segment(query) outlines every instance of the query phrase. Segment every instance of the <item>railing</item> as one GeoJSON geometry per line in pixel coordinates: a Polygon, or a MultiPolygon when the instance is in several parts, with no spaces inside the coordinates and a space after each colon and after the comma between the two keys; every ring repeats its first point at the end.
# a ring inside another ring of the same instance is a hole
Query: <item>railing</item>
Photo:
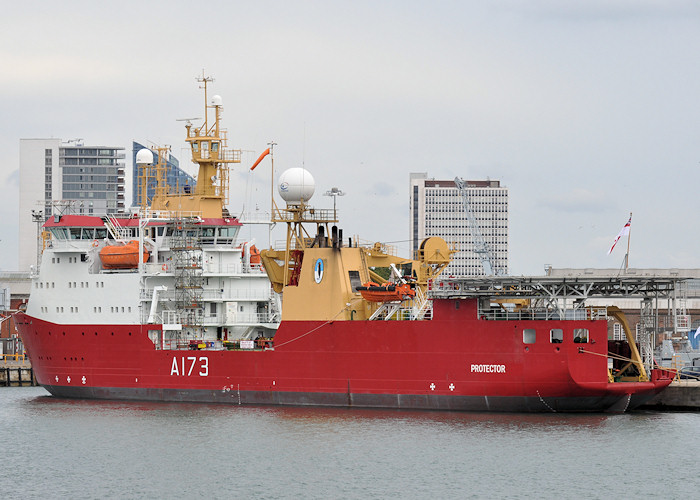
{"type": "Polygon", "coordinates": [[[204,263],[203,269],[205,273],[218,274],[238,274],[259,273],[263,273],[265,272],[262,264],[250,264],[238,263],[223,265],[208,263],[204,263]]]}
{"type": "Polygon", "coordinates": [[[275,221],[286,222],[294,222],[300,215],[302,221],[306,222],[323,221],[335,221],[335,214],[333,209],[319,209],[307,207],[299,215],[299,211],[278,210],[274,215],[275,221]]]}
{"type": "Polygon", "coordinates": [[[202,212],[200,211],[189,211],[167,210],[138,209],[139,217],[145,219],[166,219],[189,218],[201,218],[202,212]]]}
{"type": "Polygon", "coordinates": [[[427,297],[423,292],[421,287],[416,287],[415,291],[416,293],[412,301],[412,316],[417,319],[423,319],[426,313],[431,307],[432,304],[427,297]]]}
{"type": "MultiPolygon", "coordinates": [[[[272,322],[272,318],[270,313],[246,313],[236,312],[231,318],[234,324],[263,324],[272,322]]],[[[228,319],[226,314],[205,314],[203,320],[203,324],[207,326],[230,324],[227,320],[228,319]]]]}
{"type": "Polygon", "coordinates": [[[0,271],[0,279],[4,281],[5,280],[10,280],[21,279],[23,280],[28,278],[30,273],[22,271],[0,271]]]}
{"type": "Polygon", "coordinates": [[[270,212],[255,212],[251,213],[250,212],[246,213],[242,213],[236,218],[243,224],[272,224],[270,212]]]}
{"type": "MultiPolygon", "coordinates": [[[[225,350],[222,341],[214,341],[178,339],[165,339],[162,344],[162,350],[194,350],[198,349],[215,350],[225,350]]],[[[156,340],[154,343],[157,349],[161,349],[161,344],[156,340]]]]}
{"type": "Polygon", "coordinates": [[[479,317],[483,319],[500,321],[519,320],[560,320],[573,321],[596,320],[603,320],[607,319],[607,308],[593,308],[575,309],[568,309],[561,311],[553,309],[535,308],[531,308],[520,310],[496,309],[491,309],[485,310],[480,308],[478,313],[479,317]]]}
{"type": "Polygon", "coordinates": [[[218,152],[218,158],[225,162],[240,163],[242,154],[241,150],[231,150],[225,149],[218,152]]]}
{"type": "Polygon", "coordinates": [[[203,340],[195,339],[191,340],[183,339],[167,339],[161,344],[158,340],[154,341],[156,349],[171,350],[186,350],[190,351],[197,350],[220,350],[242,350],[246,351],[259,350],[263,350],[273,348],[274,343],[273,339],[266,339],[249,340],[245,339],[223,340],[203,340]]]}
{"type": "Polygon", "coordinates": [[[399,309],[398,314],[398,319],[405,320],[432,320],[432,312],[433,312],[430,301],[426,301],[424,306],[419,308],[413,307],[403,307],[399,309]]]}
{"type": "Polygon", "coordinates": [[[378,309],[369,317],[369,320],[376,320],[387,321],[392,320],[405,321],[428,320],[432,320],[432,308],[427,305],[419,307],[409,301],[403,303],[393,302],[386,302],[380,305],[378,309]]]}
{"type": "Polygon", "coordinates": [[[71,249],[80,250],[84,251],[85,250],[92,246],[94,240],[82,239],[54,239],[47,240],[47,248],[57,249],[58,250],[67,250],[71,249]]]}
{"type": "MultiPolygon", "coordinates": [[[[378,242],[371,242],[364,240],[359,240],[356,236],[352,240],[353,247],[361,247],[370,250],[379,251],[387,255],[397,256],[397,248],[392,245],[378,242]]],[[[273,243],[273,249],[279,251],[285,251],[287,243],[286,240],[275,240],[273,243]]],[[[297,244],[297,240],[293,239],[290,242],[290,250],[301,249],[297,244]]],[[[306,247],[310,246],[314,240],[314,238],[304,238],[306,247]]],[[[325,236],[330,239],[330,234],[325,236]]],[[[342,246],[347,246],[346,241],[342,246]]]]}
{"type": "MultiPolygon", "coordinates": [[[[251,325],[273,323],[273,313],[248,313],[234,312],[229,319],[227,313],[215,314],[203,314],[201,318],[203,326],[232,325],[251,325]],[[232,321],[228,321],[230,318],[232,321]]],[[[182,317],[184,313],[174,310],[161,311],[160,318],[163,324],[174,325],[183,324],[182,317]]]]}
{"type": "MultiPolygon", "coordinates": [[[[202,301],[219,301],[223,302],[247,300],[248,301],[264,301],[269,299],[271,295],[269,288],[261,289],[253,289],[243,288],[230,290],[212,289],[203,288],[199,291],[202,301]]],[[[159,300],[174,300],[177,295],[177,290],[170,288],[166,291],[159,292],[158,296],[159,300]]],[[[142,289],[140,293],[140,300],[150,301],[153,296],[153,289],[142,289]]]]}
{"type": "Polygon", "coordinates": [[[25,360],[27,360],[27,358],[25,354],[2,354],[0,357],[2,357],[3,361],[3,363],[7,364],[7,361],[14,361],[18,362],[20,361],[24,364],[25,360]]]}
{"type": "MultiPolygon", "coordinates": [[[[205,262],[202,267],[203,272],[209,274],[233,275],[258,274],[264,274],[265,270],[262,264],[250,264],[238,263],[223,265],[205,262]]],[[[144,264],[144,269],[147,274],[174,273],[178,271],[173,261],[159,263],[148,263],[144,264]]]]}
{"type": "Polygon", "coordinates": [[[108,215],[103,218],[104,224],[114,239],[120,240],[124,240],[130,238],[130,233],[127,228],[123,227],[117,223],[117,219],[112,215],[108,215]]]}

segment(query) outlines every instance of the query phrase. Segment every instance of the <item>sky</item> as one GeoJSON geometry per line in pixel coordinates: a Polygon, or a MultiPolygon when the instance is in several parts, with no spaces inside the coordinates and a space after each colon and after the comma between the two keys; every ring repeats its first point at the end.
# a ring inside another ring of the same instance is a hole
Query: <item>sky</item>
{"type": "MultiPolygon", "coordinates": [[[[332,208],[332,199],[322,193],[336,186],[347,194],[336,199],[344,235],[395,244],[400,255],[409,255],[409,172],[426,172],[435,179],[495,179],[509,189],[509,265],[513,275],[542,275],[545,267],[620,268],[627,242],[606,253],[632,212],[629,266],[644,268],[700,268],[700,2],[683,0],[375,1],[82,1],[29,1],[4,3],[0,26],[0,180],[0,270],[17,270],[17,227],[31,222],[31,214],[18,214],[19,146],[20,138],[81,138],[86,145],[125,146],[127,174],[131,172],[131,141],[168,146],[190,173],[196,173],[187,156],[183,118],[203,117],[203,96],[195,79],[204,72],[214,78],[210,92],[222,96],[230,147],[243,150],[243,163],[231,172],[231,212],[265,210],[270,204],[270,166],[265,162],[251,174],[248,168],[271,140],[275,142],[275,172],[303,165],[317,180],[312,206],[332,208]]],[[[272,231],[272,241],[284,238],[279,226],[272,231]]]]}

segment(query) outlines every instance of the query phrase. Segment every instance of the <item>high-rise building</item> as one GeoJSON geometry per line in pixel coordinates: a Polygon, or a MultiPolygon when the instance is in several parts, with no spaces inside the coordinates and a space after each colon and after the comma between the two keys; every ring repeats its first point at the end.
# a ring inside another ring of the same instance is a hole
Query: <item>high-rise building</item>
{"type": "Polygon", "coordinates": [[[24,271],[37,262],[38,248],[37,238],[39,225],[52,215],[70,213],[101,216],[125,210],[125,190],[124,148],[112,146],[85,146],[77,141],[62,142],[60,138],[46,139],[20,139],[20,183],[19,206],[19,270],[24,271]]]}
{"type": "MultiPolygon", "coordinates": [[[[179,167],[179,160],[169,153],[167,153],[166,166],[166,185],[170,188],[176,191],[181,191],[186,186],[193,186],[197,183],[194,178],[179,167]]],[[[142,149],[150,149],[135,141],[132,144],[132,175],[133,182],[132,187],[132,206],[136,207],[142,205],[141,183],[137,180],[141,179],[142,167],[136,164],[136,154],[142,149]]],[[[149,180],[147,188],[147,199],[154,197],[156,180],[153,178],[149,180]]],[[[154,151],[154,160],[157,161],[158,153],[154,151]]]]}
{"type": "MultiPolygon", "coordinates": [[[[485,274],[479,254],[475,250],[478,246],[474,236],[461,193],[453,180],[442,180],[428,179],[427,173],[410,173],[410,238],[411,248],[415,252],[424,238],[434,236],[441,237],[450,244],[454,244],[456,252],[450,264],[443,272],[443,276],[477,276],[485,274]]],[[[468,180],[464,182],[473,218],[492,257],[492,269],[501,274],[508,274],[508,189],[500,185],[500,181],[488,180],[468,180]]]]}

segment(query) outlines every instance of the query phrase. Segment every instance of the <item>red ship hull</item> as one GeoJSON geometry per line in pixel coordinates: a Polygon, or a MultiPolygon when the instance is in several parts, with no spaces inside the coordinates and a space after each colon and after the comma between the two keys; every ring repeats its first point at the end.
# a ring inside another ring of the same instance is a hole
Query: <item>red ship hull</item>
{"type": "Polygon", "coordinates": [[[32,362],[37,381],[55,396],[64,397],[175,401],[225,402],[235,404],[272,404],[492,411],[625,411],[643,403],[668,385],[672,379],[659,371],[652,374],[652,382],[609,383],[607,379],[607,330],[606,321],[493,321],[478,319],[445,306],[453,301],[435,301],[435,319],[428,321],[391,321],[283,322],[274,338],[274,350],[158,350],[147,334],[155,325],[61,325],[46,322],[18,313],[16,323],[32,362]],[[590,333],[588,344],[573,343],[573,328],[586,328],[590,333]],[[549,332],[551,328],[563,329],[565,337],[562,343],[549,343],[549,332]],[[536,343],[523,344],[523,328],[537,331],[536,343]]]}

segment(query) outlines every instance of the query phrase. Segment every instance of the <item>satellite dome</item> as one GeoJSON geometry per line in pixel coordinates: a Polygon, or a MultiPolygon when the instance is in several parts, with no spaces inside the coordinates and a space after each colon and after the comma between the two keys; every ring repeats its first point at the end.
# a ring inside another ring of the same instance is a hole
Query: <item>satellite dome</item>
{"type": "Polygon", "coordinates": [[[288,203],[298,203],[302,200],[309,201],[313,195],[315,190],[315,182],[310,172],[302,168],[292,168],[285,171],[280,175],[278,183],[278,190],[281,197],[288,203]]]}
{"type": "Polygon", "coordinates": [[[146,148],[143,148],[137,152],[136,157],[136,165],[149,165],[154,163],[154,156],[152,151],[146,148]]]}
{"type": "Polygon", "coordinates": [[[210,102],[212,106],[222,106],[223,102],[221,96],[217,95],[215,95],[211,98],[210,102]]]}

